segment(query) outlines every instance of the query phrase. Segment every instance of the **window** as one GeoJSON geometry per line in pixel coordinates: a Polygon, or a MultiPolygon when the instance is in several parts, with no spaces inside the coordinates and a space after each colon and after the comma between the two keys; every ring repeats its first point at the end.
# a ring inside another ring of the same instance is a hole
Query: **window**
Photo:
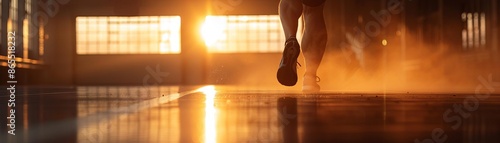
{"type": "Polygon", "coordinates": [[[486,16],[484,12],[479,13],[477,12],[471,13],[473,12],[468,12],[470,13],[462,13],[461,17],[464,27],[462,31],[462,47],[464,50],[473,49],[484,48],[486,44],[486,16]]]}
{"type": "Polygon", "coordinates": [[[18,30],[17,27],[16,23],[17,25],[18,15],[17,16],[18,9],[18,5],[17,0],[12,0],[10,4],[11,4],[9,15],[9,19],[7,25],[8,32],[9,31],[16,31],[18,30]]]}
{"type": "Polygon", "coordinates": [[[176,54],[180,53],[180,16],[150,16],[120,17],[112,16],[110,17],[77,17],[76,21],[77,25],[77,54],[176,54]]]}
{"type": "MultiPolygon", "coordinates": [[[[28,54],[28,50],[31,51],[35,50],[35,48],[32,44],[33,42],[33,38],[30,38],[31,30],[29,25],[32,21],[31,17],[32,17],[31,0],[25,0],[25,12],[26,10],[25,16],[23,22],[23,57],[29,58],[28,57],[29,54],[32,57],[34,57],[32,53],[28,54]]],[[[37,55],[36,57],[38,57],[37,55]]]]}
{"type": "Polygon", "coordinates": [[[277,15],[245,15],[239,16],[207,16],[202,29],[202,34],[209,52],[214,53],[265,53],[280,52],[282,51],[285,40],[279,16],[277,15]]]}

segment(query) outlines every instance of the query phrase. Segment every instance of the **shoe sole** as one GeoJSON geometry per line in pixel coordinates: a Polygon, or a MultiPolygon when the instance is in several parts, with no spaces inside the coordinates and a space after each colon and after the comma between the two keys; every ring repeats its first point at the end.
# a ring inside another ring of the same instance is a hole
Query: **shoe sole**
{"type": "Polygon", "coordinates": [[[296,65],[293,64],[297,64],[297,59],[300,53],[300,47],[291,47],[289,48],[284,48],[286,49],[283,53],[283,57],[281,57],[285,59],[281,59],[286,62],[285,66],[280,66],[277,73],[277,78],[280,84],[287,86],[293,86],[297,83],[298,77],[296,71],[296,65]]]}

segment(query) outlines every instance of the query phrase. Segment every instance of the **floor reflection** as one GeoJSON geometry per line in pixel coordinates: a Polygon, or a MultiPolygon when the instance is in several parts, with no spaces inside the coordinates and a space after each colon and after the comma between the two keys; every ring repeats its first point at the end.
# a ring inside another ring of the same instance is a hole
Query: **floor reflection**
{"type": "Polygon", "coordinates": [[[216,143],[217,141],[217,130],[216,126],[217,116],[217,110],[215,106],[215,102],[216,91],[214,87],[212,86],[207,86],[200,89],[200,90],[205,96],[205,117],[204,128],[205,126],[204,133],[204,142],[207,143],[216,143]]]}
{"type": "Polygon", "coordinates": [[[297,102],[297,98],[293,97],[282,97],[277,99],[277,104],[278,120],[280,124],[280,128],[282,132],[282,141],[288,143],[297,143],[299,138],[298,137],[298,121],[297,102]]]}
{"type": "MultiPolygon", "coordinates": [[[[4,125],[7,124],[5,120],[1,120],[2,126],[0,126],[1,131],[0,138],[0,142],[56,142],[60,141],[67,142],[76,142],[77,137],[76,132],[77,125],[76,122],[67,122],[70,120],[75,118],[77,113],[77,101],[75,88],[69,87],[56,87],[46,88],[36,87],[30,88],[18,86],[15,93],[15,104],[17,105],[10,109],[6,104],[0,104],[0,115],[2,119],[5,119],[9,110],[14,109],[15,111],[15,136],[8,135],[6,131],[11,129],[4,125]],[[56,122],[60,123],[59,125],[55,125],[56,122]],[[53,132],[58,130],[63,132],[53,132]]],[[[8,100],[8,94],[3,91],[0,94],[0,99],[2,102],[8,100]]]]}
{"type": "MultiPolygon", "coordinates": [[[[464,104],[470,95],[447,94],[435,95],[413,95],[407,94],[399,95],[323,93],[314,95],[308,95],[278,91],[261,91],[237,90],[211,86],[184,88],[192,90],[182,90],[178,87],[163,87],[85,87],[63,88],[31,88],[19,89],[16,104],[21,105],[16,107],[16,136],[8,136],[0,133],[0,142],[60,142],[73,143],[118,142],[122,143],[131,142],[159,143],[166,142],[284,142],[288,143],[303,142],[436,142],[436,133],[446,142],[500,142],[500,115],[494,113],[500,112],[500,95],[492,95],[486,100],[480,101],[474,111],[462,110],[477,104],[464,104]]],[[[5,105],[1,105],[0,109],[4,111],[8,110],[5,105]]],[[[3,132],[7,131],[7,126],[0,126],[3,132]]],[[[0,96],[0,100],[6,100],[7,96],[0,96]]],[[[7,116],[6,112],[0,112],[1,116],[7,116]]]]}

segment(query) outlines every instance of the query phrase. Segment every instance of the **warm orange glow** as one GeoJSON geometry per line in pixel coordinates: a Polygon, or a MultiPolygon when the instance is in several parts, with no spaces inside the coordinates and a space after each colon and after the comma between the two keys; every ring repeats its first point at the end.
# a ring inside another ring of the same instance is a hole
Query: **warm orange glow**
{"type": "Polygon", "coordinates": [[[215,96],[217,91],[216,91],[214,86],[206,86],[198,90],[204,94],[205,94],[206,99],[205,104],[205,123],[204,121],[205,128],[204,133],[205,139],[205,143],[217,143],[216,136],[217,127],[216,129],[217,114],[217,110],[214,106],[214,102],[215,96]]]}
{"type": "Polygon", "coordinates": [[[280,19],[278,15],[233,15],[229,16],[207,16],[201,28],[201,35],[203,38],[207,47],[208,52],[213,53],[246,53],[253,52],[258,53],[281,52],[283,47],[282,46],[285,40],[281,25],[280,19]]]}
{"type": "Polygon", "coordinates": [[[9,31],[13,31],[12,22],[13,21],[9,18],[7,22],[7,30],[9,31]]]}
{"type": "Polygon", "coordinates": [[[180,16],[136,16],[130,17],[104,16],[102,17],[77,17],[76,21],[77,23],[77,54],[158,54],[176,54],[180,53],[180,16]]]}
{"type": "Polygon", "coordinates": [[[464,50],[478,48],[484,48],[485,45],[487,40],[486,35],[487,28],[486,25],[486,17],[485,13],[480,13],[474,12],[476,13],[462,13],[461,18],[465,25],[464,30],[463,28],[461,36],[462,38],[462,47],[464,50]]]}
{"type": "Polygon", "coordinates": [[[165,19],[161,19],[160,22],[160,29],[167,31],[170,31],[170,34],[163,34],[161,38],[160,51],[160,53],[180,53],[180,25],[181,27],[180,22],[181,21],[180,17],[173,17],[169,20],[165,19]],[[164,44],[169,40],[172,41],[168,44],[164,44]]]}
{"type": "Polygon", "coordinates": [[[383,39],[382,41],[382,45],[385,46],[387,46],[388,42],[386,39],[383,39]]]}
{"type": "Polygon", "coordinates": [[[217,47],[215,45],[218,40],[224,39],[228,38],[225,36],[227,36],[224,31],[225,31],[227,24],[226,18],[223,17],[207,16],[202,26],[201,31],[202,36],[205,41],[206,46],[209,48],[213,48],[217,47]]]}
{"type": "Polygon", "coordinates": [[[39,42],[39,55],[42,56],[44,55],[44,52],[45,48],[44,50],[45,40],[45,33],[44,26],[39,26],[39,34],[38,38],[39,42]]]}
{"type": "Polygon", "coordinates": [[[28,36],[29,38],[29,33],[30,33],[28,28],[29,24],[28,26],[28,20],[26,17],[23,21],[23,42],[24,40],[23,45],[23,57],[26,57],[27,59],[28,55],[29,40],[28,36]]]}
{"type": "Polygon", "coordinates": [[[208,85],[210,86],[205,86],[199,89],[198,90],[198,91],[203,93],[204,94],[208,96],[210,95],[211,96],[215,96],[215,95],[217,91],[216,91],[214,86],[212,85],[208,85]]]}

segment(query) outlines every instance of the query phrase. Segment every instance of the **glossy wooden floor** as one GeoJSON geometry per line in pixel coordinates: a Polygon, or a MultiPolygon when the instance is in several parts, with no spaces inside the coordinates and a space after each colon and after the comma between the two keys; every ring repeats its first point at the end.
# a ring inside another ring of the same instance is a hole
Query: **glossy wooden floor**
{"type": "Polygon", "coordinates": [[[475,94],[368,94],[325,92],[317,94],[303,94],[296,92],[248,89],[239,87],[221,87],[217,86],[193,87],[164,86],[160,87],[98,87],[19,87],[16,91],[15,137],[7,133],[10,127],[6,126],[8,91],[1,91],[0,104],[2,123],[1,142],[29,142],[94,143],[98,142],[109,143],[129,143],[198,142],[291,142],[409,142],[492,143],[500,143],[500,94],[490,94],[486,91],[475,94]]]}

